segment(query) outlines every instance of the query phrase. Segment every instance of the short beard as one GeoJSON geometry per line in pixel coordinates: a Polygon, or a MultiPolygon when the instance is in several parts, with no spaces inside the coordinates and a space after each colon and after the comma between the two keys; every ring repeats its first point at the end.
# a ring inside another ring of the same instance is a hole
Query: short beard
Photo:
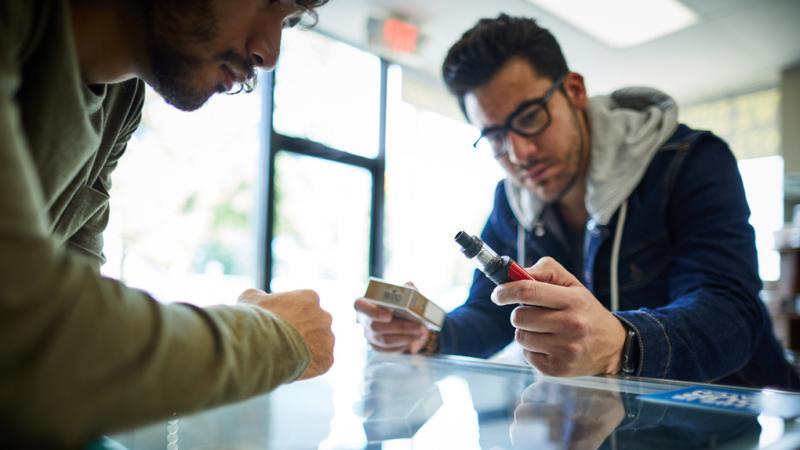
{"type": "Polygon", "coordinates": [[[575,172],[561,190],[551,199],[545,202],[551,205],[557,203],[565,197],[575,186],[580,177],[587,175],[588,165],[588,159],[585,154],[589,151],[585,147],[585,141],[584,134],[580,128],[580,124],[578,118],[578,112],[570,101],[570,107],[572,114],[573,129],[577,131],[578,138],[577,141],[577,159],[575,172]]]}
{"type": "Polygon", "coordinates": [[[142,0],[143,10],[146,22],[147,50],[150,62],[151,72],[149,83],[168,103],[183,111],[192,111],[199,108],[216,92],[224,92],[224,86],[219,86],[212,92],[202,92],[192,87],[192,74],[200,71],[205,61],[201,58],[187,52],[182,49],[192,44],[197,46],[213,42],[217,35],[216,19],[210,0],[142,0]]]}
{"type": "Polygon", "coordinates": [[[588,163],[585,153],[588,151],[585,147],[584,134],[581,132],[577,118],[577,113],[574,108],[572,108],[573,114],[573,122],[578,133],[578,149],[577,156],[578,158],[576,170],[571,178],[562,190],[556,197],[554,203],[560,200],[568,193],[572,190],[581,176],[586,176],[586,167],[588,163]]]}

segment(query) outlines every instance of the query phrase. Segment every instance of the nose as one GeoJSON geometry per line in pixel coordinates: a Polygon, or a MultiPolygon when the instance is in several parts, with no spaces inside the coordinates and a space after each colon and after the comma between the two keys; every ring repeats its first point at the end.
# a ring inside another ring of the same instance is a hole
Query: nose
{"type": "Polygon", "coordinates": [[[509,149],[508,153],[510,161],[515,164],[524,164],[535,158],[539,152],[536,142],[532,139],[518,134],[511,129],[508,133],[508,141],[509,149]]]}
{"type": "Polygon", "coordinates": [[[255,66],[267,70],[273,70],[277,62],[279,55],[283,28],[282,21],[269,21],[269,23],[265,23],[248,39],[247,50],[249,56],[255,66]]]}

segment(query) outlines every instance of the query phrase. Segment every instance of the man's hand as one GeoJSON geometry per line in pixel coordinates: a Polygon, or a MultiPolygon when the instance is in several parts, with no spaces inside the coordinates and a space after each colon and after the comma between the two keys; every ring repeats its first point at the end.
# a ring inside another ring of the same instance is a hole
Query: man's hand
{"type": "MultiPolygon", "coordinates": [[[[357,312],[358,321],[364,328],[365,337],[373,349],[385,352],[404,352],[416,354],[425,346],[429,336],[429,331],[419,323],[394,317],[390,310],[372,304],[360,297],[354,302],[354,307],[357,312]]],[[[410,283],[406,283],[409,287],[415,287],[410,283]]]]}
{"type": "Polygon", "coordinates": [[[292,325],[302,337],[311,355],[311,359],[308,366],[299,379],[308,379],[322,374],[328,371],[333,363],[334,336],[331,329],[332,317],[328,312],[321,308],[318,294],[311,290],[298,290],[284,293],[270,294],[254,289],[249,289],[240,295],[239,302],[257,305],[272,312],[292,325]]]}
{"type": "Polygon", "coordinates": [[[512,312],[511,321],[516,328],[516,340],[524,349],[524,355],[531,364],[546,375],[561,376],[576,376],[618,373],[621,366],[621,355],[626,333],[622,323],[603,306],[577,279],[553,259],[545,256],[533,266],[526,269],[537,281],[519,281],[506,283],[494,289],[491,300],[499,305],[522,304],[512,312]]]}

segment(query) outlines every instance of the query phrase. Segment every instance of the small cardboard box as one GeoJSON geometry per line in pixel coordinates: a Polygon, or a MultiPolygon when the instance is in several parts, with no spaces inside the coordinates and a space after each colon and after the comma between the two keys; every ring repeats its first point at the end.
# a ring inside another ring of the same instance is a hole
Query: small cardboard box
{"type": "Polygon", "coordinates": [[[396,316],[421,323],[431,330],[440,331],[446,314],[444,310],[429,300],[415,289],[407,286],[395,285],[376,278],[370,278],[364,298],[374,304],[391,309],[396,316]]]}

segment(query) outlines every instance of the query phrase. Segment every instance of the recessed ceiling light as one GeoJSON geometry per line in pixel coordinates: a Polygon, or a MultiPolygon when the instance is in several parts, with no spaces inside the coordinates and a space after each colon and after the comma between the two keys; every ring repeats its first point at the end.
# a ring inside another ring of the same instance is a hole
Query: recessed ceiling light
{"type": "Polygon", "coordinates": [[[619,48],[632,47],[690,26],[699,20],[695,13],[677,0],[527,0],[533,4],[542,8],[593,36],[612,47],[619,48]]]}

